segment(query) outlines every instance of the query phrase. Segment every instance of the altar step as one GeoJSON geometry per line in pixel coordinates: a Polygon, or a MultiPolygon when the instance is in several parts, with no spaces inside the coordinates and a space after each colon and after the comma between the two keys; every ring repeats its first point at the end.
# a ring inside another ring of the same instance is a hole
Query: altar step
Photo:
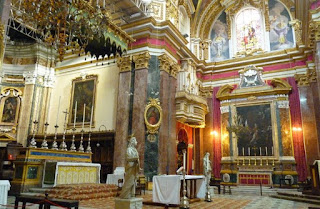
{"type": "MultiPolygon", "coordinates": [[[[260,195],[260,186],[243,186],[239,185],[241,186],[231,186],[232,194],[243,195],[260,195]]],[[[278,191],[285,192],[289,192],[296,191],[296,189],[286,189],[272,188],[264,186],[262,186],[262,194],[263,196],[270,195],[276,195],[278,191]]]]}
{"type": "Polygon", "coordinates": [[[294,201],[308,203],[313,204],[320,205],[320,196],[311,195],[307,195],[299,193],[293,193],[281,192],[277,192],[277,194],[275,195],[270,195],[270,197],[281,199],[291,200],[294,201]]]}

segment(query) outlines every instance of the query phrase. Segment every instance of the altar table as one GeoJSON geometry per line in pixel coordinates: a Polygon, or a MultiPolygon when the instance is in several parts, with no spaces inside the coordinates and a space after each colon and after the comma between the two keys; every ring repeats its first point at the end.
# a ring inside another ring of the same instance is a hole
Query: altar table
{"type": "Polygon", "coordinates": [[[119,179],[123,179],[124,181],[124,174],[108,174],[107,177],[106,184],[113,184],[118,186],[118,181],[119,179]]]}
{"type": "MultiPolygon", "coordinates": [[[[153,202],[161,203],[166,204],[176,204],[176,205],[180,204],[180,196],[183,177],[182,175],[163,175],[159,176],[153,176],[153,202]]],[[[187,190],[187,194],[191,200],[191,198],[205,198],[205,178],[203,175],[199,176],[195,175],[186,175],[187,190]]]]}

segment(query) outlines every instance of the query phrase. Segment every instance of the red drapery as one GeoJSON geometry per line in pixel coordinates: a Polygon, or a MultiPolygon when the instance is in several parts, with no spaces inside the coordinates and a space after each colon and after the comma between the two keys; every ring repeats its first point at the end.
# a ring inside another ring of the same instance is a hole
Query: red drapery
{"type": "MultiPolygon", "coordinates": [[[[293,131],[292,138],[293,136],[294,156],[297,164],[296,168],[299,176],[299,181],[305,181],[307,176],[307,169],[305,151],[303,137],[303,132],[301,131],[293,131]]],[[[290,77],[288,78],[288,82],[292,87],[292,92],[289,96],[289,100],[291,117],[291,121],[292,127],[301,128],[302,128],[302,121],[301,117],[300,100],[298,87],[297,85],[294,77],[290,77]]]]}
{"type": "Polygon", "coordinates": [[[216,95],[220,87],[215,87],[213,90],[213,130],[217,132],[219,134],[215,135],[214,136],[214,143],[213,150],[214,155],[213,166],[213,173],[216,178],[220,178],[221,162],[221,117],[220,106],[220,102],[216,97],[216,95]]]}

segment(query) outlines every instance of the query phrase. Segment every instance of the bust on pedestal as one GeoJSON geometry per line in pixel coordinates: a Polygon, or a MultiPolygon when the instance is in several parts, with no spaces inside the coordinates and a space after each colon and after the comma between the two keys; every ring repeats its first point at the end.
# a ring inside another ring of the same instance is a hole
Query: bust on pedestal
{"type": "Polygon", "coordinates": [[[133,208],[138,209],[142,209],[142,198],[135,198],[135,189],[136,181],[139,171],[140,171],[139,154],[136,148],[137,144],[136,138],[132,136],[131,135],[129,140],[126,154],[125,179],[123,187],[119,197],[115,199],[115,208],[118,209],[128,209],[133,208]]]}

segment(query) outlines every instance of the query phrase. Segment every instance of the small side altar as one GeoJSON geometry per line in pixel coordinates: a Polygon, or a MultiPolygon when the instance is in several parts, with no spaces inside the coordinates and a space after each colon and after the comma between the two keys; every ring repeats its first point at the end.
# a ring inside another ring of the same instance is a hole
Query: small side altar
{"type": "Polygon", "coordinates": [[[28,188],[41,187],[44,180],[44,169],[47,162],[68,162],[69,164],[74,163],[91,164],[91,153],[79,152],[66,151],[60,150],[44,149],[38,148],[32,148],[21,148],[20,153],[14,162],[15,166],[14,176],[13,178],[11,190],[13,194],[28,191],[28,188]]]}

